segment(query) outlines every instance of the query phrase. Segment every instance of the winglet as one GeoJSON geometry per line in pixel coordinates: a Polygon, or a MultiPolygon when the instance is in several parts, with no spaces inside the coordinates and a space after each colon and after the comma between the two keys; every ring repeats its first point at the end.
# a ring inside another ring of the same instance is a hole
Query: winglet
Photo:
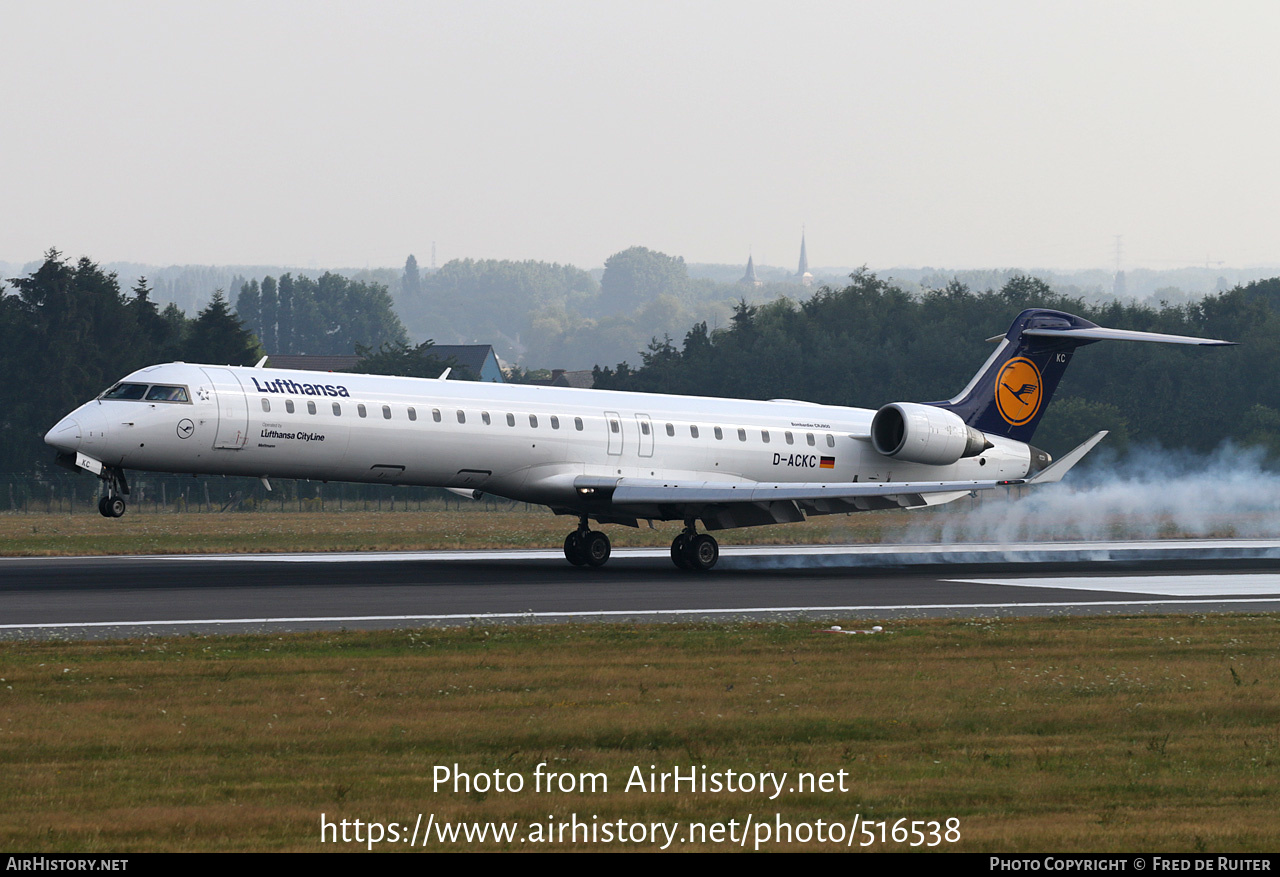
{"type": "Polygon", "coordinates": [[[1067,472],[1098,444],[1109,432],[1104,430],[1095,434],[1064,456],[1051,464],[1033,477],[1027,480],[1027,484],[1042,484],[1059,482],[1067,472]]]}

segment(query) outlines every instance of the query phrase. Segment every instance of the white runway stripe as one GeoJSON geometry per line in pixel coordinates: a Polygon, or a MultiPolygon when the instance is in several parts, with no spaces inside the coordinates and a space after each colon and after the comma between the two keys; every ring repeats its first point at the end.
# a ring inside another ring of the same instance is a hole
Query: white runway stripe
{"type": "Polygon", "coordinates": [[[894,611],[1053,608],[1170,606],[1278,603],[1280,598],[1256,598],[1143,600],[942,604],[862,605],[838,606],[608,610],[592,611],[475,613],[404,615],[265,617],[218,619],[193,619],[15,624],[0,624],[0,630],[70,629],[221,625],[391,622],[447,622],[561,619],[570,618],[631,618],[675,616],[693,616],[784,615],[850,613],[874,614],[894,611]]]}
{"type": "Polygon", "coordinates": [[[956,583],[983,584],[1044,589],[1044,588],[1125,593],[1138,593],[1174,597],[1209,597],[1217,595],[1280,595],[1280,574],[1242,574],[1201,575],[1191,574],[1167,575],[1086,576],[947,579],[956,583]]]}

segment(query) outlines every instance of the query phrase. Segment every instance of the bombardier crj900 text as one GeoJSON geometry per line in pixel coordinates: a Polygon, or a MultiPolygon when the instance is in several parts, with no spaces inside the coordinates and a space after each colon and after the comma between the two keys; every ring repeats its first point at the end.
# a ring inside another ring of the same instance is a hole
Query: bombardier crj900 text
{"type": "Polygon", "coordinates": [[[1106,434],[1100,432],[1056,462],[1028,443],[1076,347],[1107,339],[1218,345],[1230,342],[1109,329],[1059,311],[1029,309],[1019,315],[983,367],[956,397],[945,402],[888,404],[877,411],[783,400],[755,401],[394,377],[171,363],[138,370],[58,422],[45,437],[64,465],[96,473],[107,485],[99,508],[106,517],[123,515],[128,488],[125,469],[212,475],[291,478],[443,487],[475,498],[484,493],[539,504],[580,521],[564,542],[565,557],[575,565],[601,566],[610,557],[610,539],[588,521],[636,526],[641,519],[685,522],[670,548],[678,568],[710,570],[719,556],[715,538],[694,528],[699,520],[708,530],[802,521],[808,515],[935,505],[999,486],[1057,481],[1106,434]]]}

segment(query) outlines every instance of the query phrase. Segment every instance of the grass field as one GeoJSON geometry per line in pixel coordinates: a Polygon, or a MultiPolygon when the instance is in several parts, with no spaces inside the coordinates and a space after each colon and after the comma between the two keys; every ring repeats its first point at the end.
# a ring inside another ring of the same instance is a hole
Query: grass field
{"type": "MultiPolygon", "coordinates": [[[[185,514],[129,514],[119,519],[106,519],[97,514],[0,514],[0,554],[9,556],[222,553],[301,551],[426,550],[493,548],[560,548],[566,534],[576,526],[576,518],[555,516],[543,508],[492,511],[471,503],[459,509],[429,508],[425,511],[264,512],[185,514]]],[[[904,528],[912,520],[908,512],[878,512],[816,519],[806,523],[727,531],[716,535],[723,544],[799,544],[876,541],[888,530],[904,528]]],[[[616,547],[668,546],[681,527],[675,522],[654,528],[607,527],[616,547]]]]}
{"type": "MultiPolygon", "coordinates": [[[[959,841],[944,848],[974,851],[1273,851],[1280,847],[1280,628],[1272,616],[893,622],[882,635],[844,636],[818,631],[814,624],[476,627],[464,629],[0,644],[0,840],[9,850],[66,851],[365,849],[363,845],[320,844],[320,819],[413,823],[419,812],[439,820],[498,820],[545,824],[550,820],[702,822],[784,821],[959,820],[959,841]],[[661,771],[703,764],[711,771],[846,772],[848,791],[764,794],[623,792],[633,766],[661,771]],[[456,764],[464,771],[520,773],[531,786],[519,793],[433,791],[434,768],[456,764]],[[535,793],[531,788],[537,764],[560,773],[604,773],[609,791],[535,793]]],[[[590,849],[592,844],[514,842],[429,844],[428,849],[590,849]]],[[[651,849],[644,843],[600,845],[609,849],[651,849]]],[[[795,843],[767,849],[826,848],[795,843]]]]}
{"type": "MultiPolygon", "coordinates": [[[[498,548],[559,548],[566,534],[576,526],[575,518],[554,515],[544,508],[506,503],[492,507],[469,501],[447,506],[438,501],[397,505],[397,510],[261,511],[217,513],[138,513],[132,510],[121,519],[106,519],[88,509],[76,513],[0,513],[0,556],[143,554],[238,553],[295,551],[432,550],[498,548]]],[[[990,540],[994,537],[986,524],[1001,521],[1011,507],[1006,498],[991,498],[980,503],[967,499],[939,508],[909,511],[896,510],[814,517],[803,523],[720,531],[714,535],[723,545],[838,544],[890,541],[990,540]]],[[[1244,514],[1199,522],[1194,530],[1154,513],[1091,517],[1088,523],[1046,521],[1042,529],[1016,530],[1012,538],[1038,540],[1093,538],[1170,538],[1276,534],[1270,514],[1264,522],[1244,514]]],[[[605,526],[615,547],[667,547],[680,529],[680,523],[668,522],[649,527],[605,526]]]]}

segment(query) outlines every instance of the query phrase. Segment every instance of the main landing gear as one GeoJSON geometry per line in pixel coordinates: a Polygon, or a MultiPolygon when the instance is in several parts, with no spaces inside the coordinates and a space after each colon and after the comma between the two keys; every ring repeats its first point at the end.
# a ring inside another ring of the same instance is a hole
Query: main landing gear
{"type": "MultiPolygon", "coordinates": [[[[708,571],[716,565],[719,555],[718,542],[708,534],[697,534],[693,521],[687,521],[685,529],[676,537],[671,546],[671,559],[679,569],[693,571],[708,571]]],[[[590,530],[585,516],[580,522],[578,529],[570,533],[565,539],[563,548],[566,559],[575,566],[601,567],[608,561],[611,553],[611,544],[607,534],[590,530]]]]}
{"type": "Polygon", "coordinates": [[[671,547],[671,559],[679,569],[695,571],[707,571],[714,567],[718,560],[719,551],[717,541],[708,534],[697,534],[693,521],[686,521],[686,527],[673,541],[671,547]]]}
{"type": "Polygon", "coordinates": [[[564,543],[564,555],[572,565],[598,567],[603,566],[609,559],[611,552],[611,542],[604,532],[590,530],[585,517],[580,520],[579,528],[568,535],[564,543]]]}

